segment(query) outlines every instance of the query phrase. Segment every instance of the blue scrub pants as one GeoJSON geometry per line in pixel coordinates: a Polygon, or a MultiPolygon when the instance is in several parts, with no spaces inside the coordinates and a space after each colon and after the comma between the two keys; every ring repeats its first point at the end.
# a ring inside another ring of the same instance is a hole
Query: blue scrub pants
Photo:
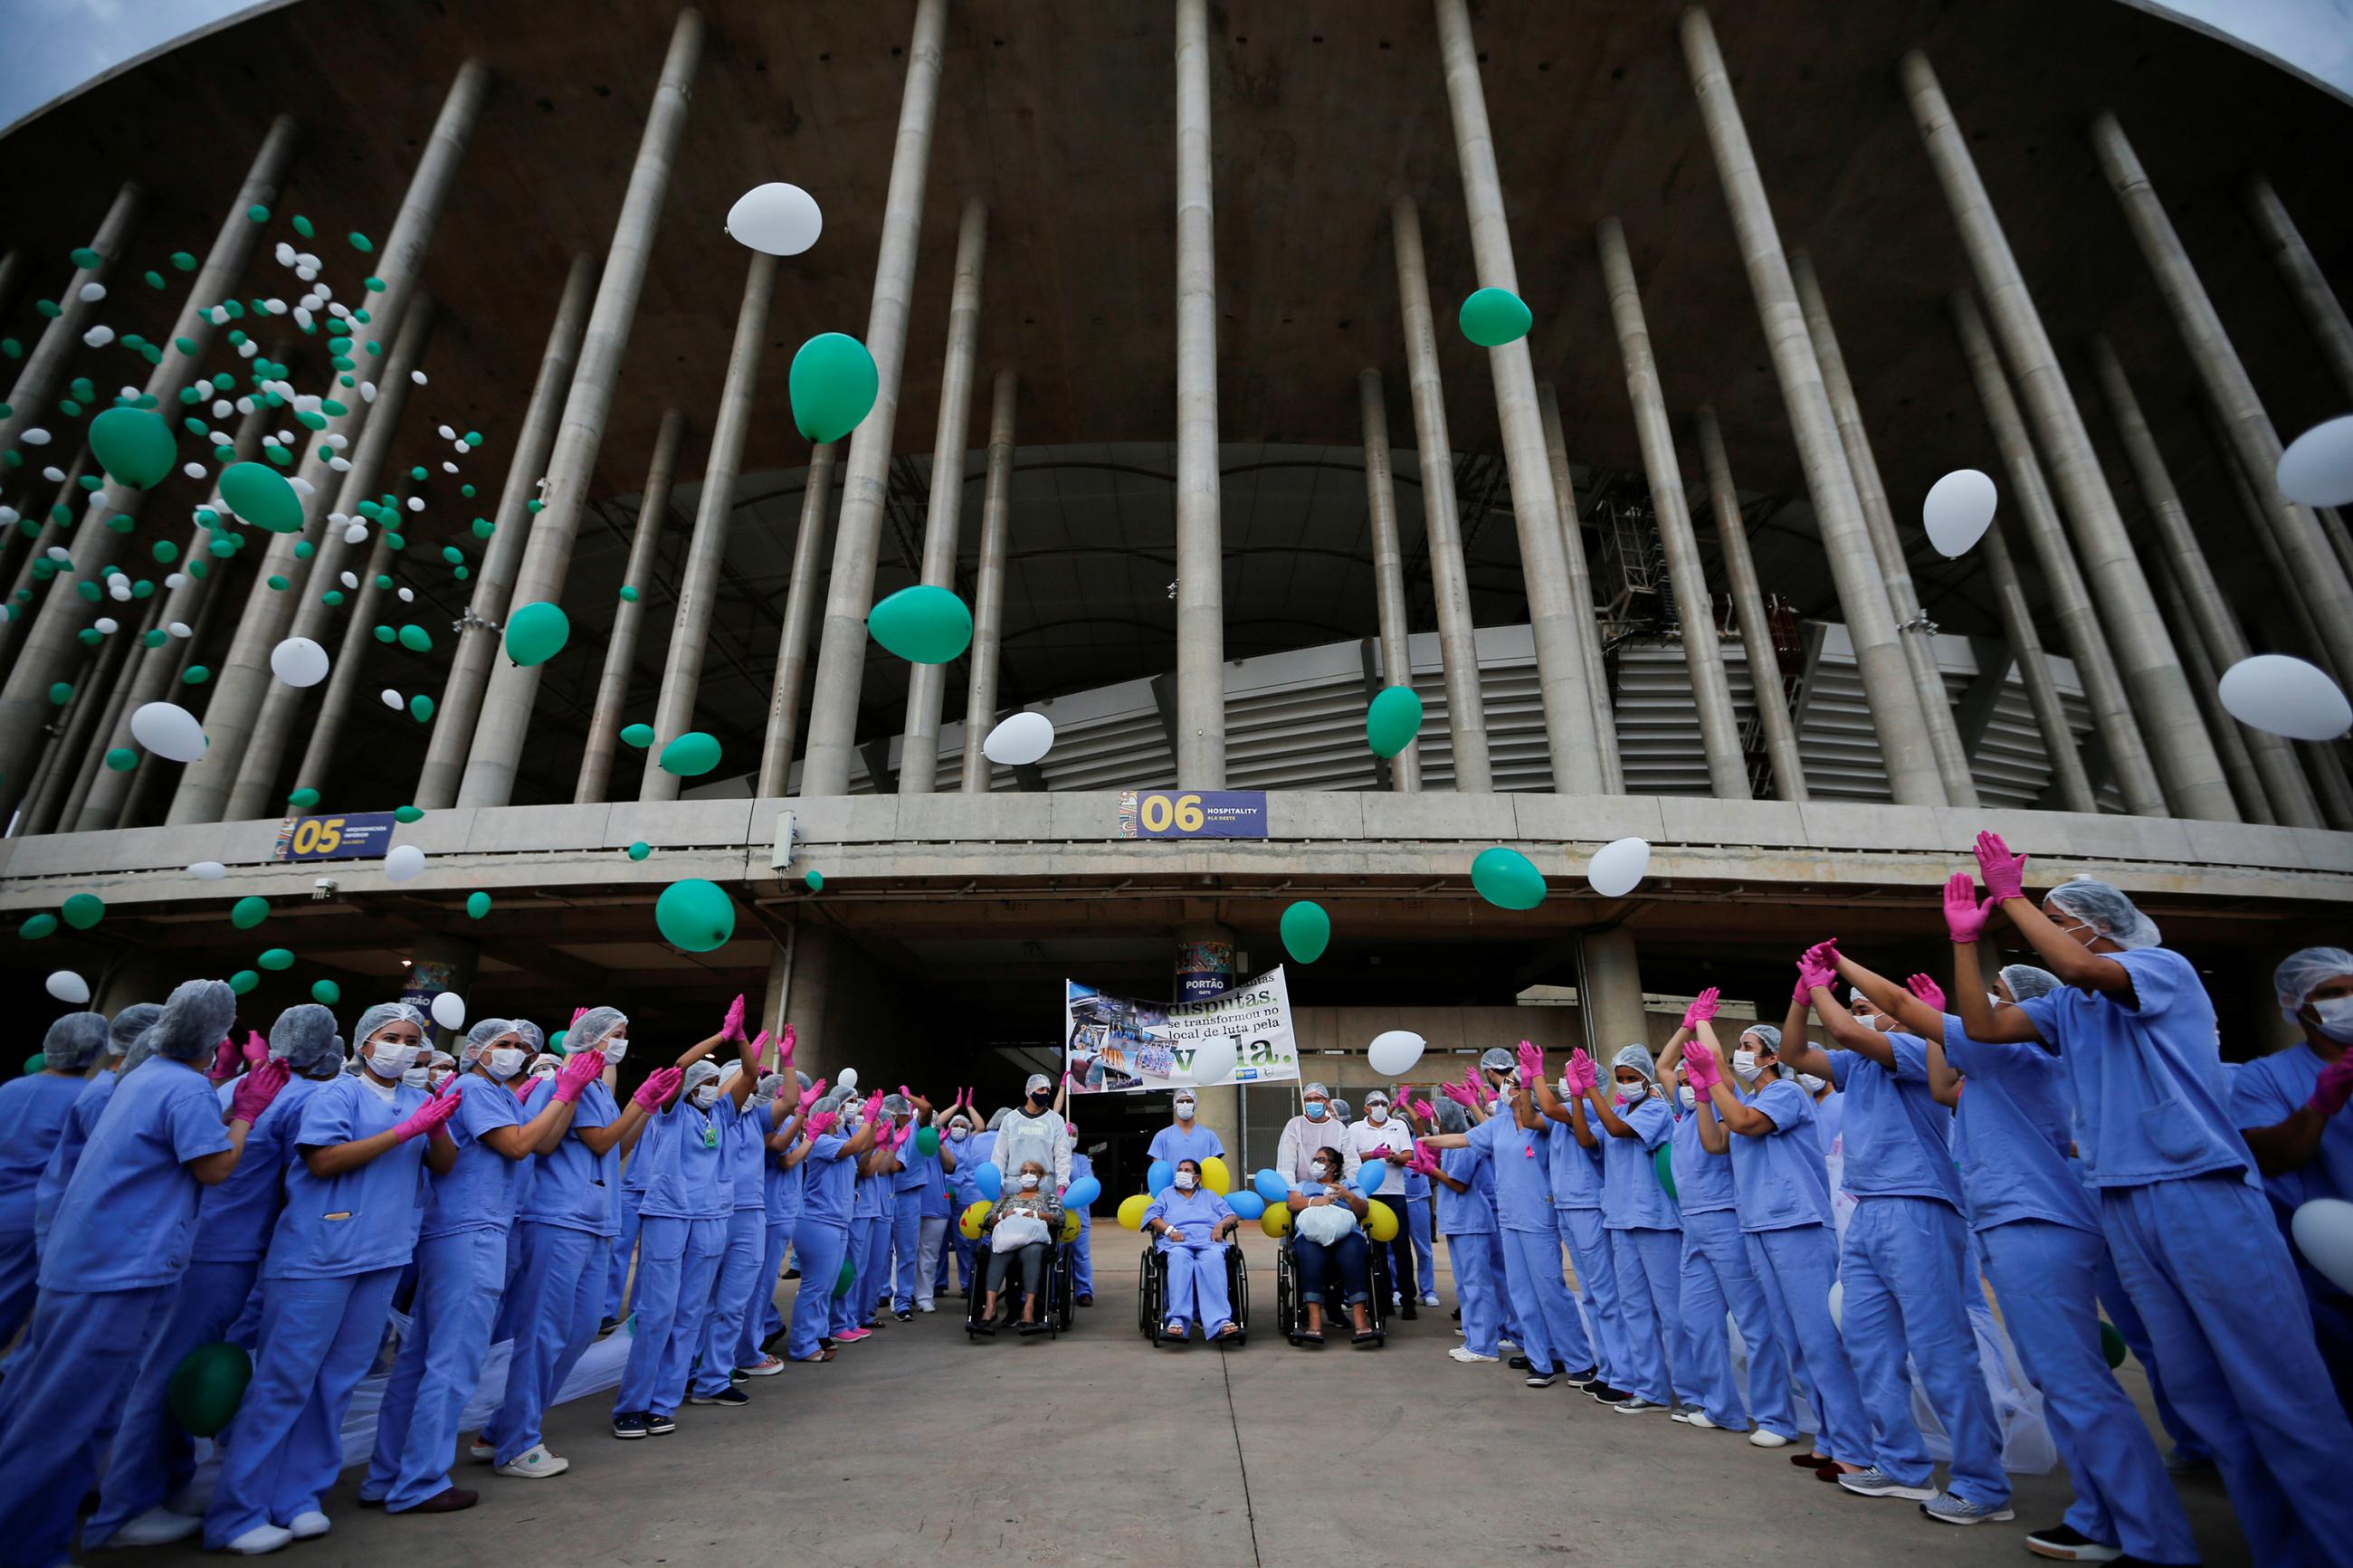
{"type": "Polygon", "coordinates": [[[11,1343],[34,1310],[37,1291],[38,1253],[34,1231],[30,1229],[0,1233],[0,1347],[11,1343]]]}
{"type": "Polygon", "coordinates": [[[2153,1402],[2161,1426],[2173,1442],[2176,1454],[2187,1462],[2211,1466],[2215,1459],[2211,1450],[2175,1408],[2166,1392],[2164,1377],[2146,1325],[2132,1303],[2115,1266],[2112,1249],[2104,1243],[2097,1264],[2097,1296],[2101,1309],[2115,1326],[2148,1379],[2153,1402]]]}
{"type": "Polygon", "coordinates": [[[1978,1233],[2012,1342],[2027,1376],[2043,1396],[2045,1416],[2076,1494],[2064,1521],[2085,1536],[2151,1563],[2189,1563],[2199,1555],[2184,1510],[2138,1412],[2108,1369],[2101,1349],[2095,1281],[2105,1242],[2098,1234],[2041,1220],[2020,1220],[1996,1226],[1978,1233]]]}
{"type": "Polygon", "coordinates": [[[1070,1250],[1073,1297],[1091,1297],[1092,1293],[1092,1215],[1082,1211],[1076,1237],[1070,1250]]]}
{"type": "Polygon", "coordinates": [[[1691,1375],[1701,1384],[1703,1408],[1712,1422],[1739,1429],[1751,1415],[1757,1426],[1791,1439],[1800,1433],[1791,1402],[1788,1363],[1763,1293],[1751,1265],[1735,1210],[1683,1212],[1683,1253],[1680,1274],[1679,1309],[1693,1357],[1691,1375]],[[1733,1378],[1728,1340],[1724,1328],[1727,1309],[1739,1330],[1747,1352],[1747,1411],[1744,1413],[1733,1378]]]}
{"type": "Polygon", "coordinates": [[[838,1278],[849,1243],[849,1226],[811,1218],[805,1215],[795,1232],[793,1246],[801,1273],[795,1296],[786,1353],[788,1360],[806,1360],[818,1356],[823,1348],[819,1341],[830,1337],[832,1281],[838,1278]]]}
{"type": "Polygon", "coordinates": [[[491,1342],[495,1343],[513,1339],[519,1328],[513,1299],[513,1288],[522,1268],[522,1238],[518,1226],[512,1224],[508,1227],[505,1269],[501,1286],[501,1306],[491,1333],[491,1342]]]}
{"type": "Polygon", "coordinates": [[[98,1511],[84,1527],[84,1549],[99,1547],[123,1523],[159,1506],[186,1484],[194,1474],[193,1444],[168,1408],[168,1383],[182,1359],[199,1347],[223,1341],[245,1307],[260,1264],[259,1258],[237,1261],[192,1263],[173,1289],[169,1310],[143,1354],[106,1462],[98,1511]]]}
{"type": "Polygon", "coordinates": [[[692,1393],[707,1396],[722,1392],[731,1385],[733,1367],[758,1361],[757,1349],[747,1362],[736,1360],[758,1286],[759,1265],[765,1249],[765,1214],[763,1208],[735,1208],[726,1222],[721,1263],[715,1277],[698,1363],[690,1386],[692,1393]]]}
{"type": "Polygon", "coordinates": [[[2353,1492],[2344,1485],[2344,1456],[2353,1452],[2353,1435],[2314,1342],[2304,1291],[2261,1192],[2228,1175],[2217,1174],[2101,1192],[2103,1225],[2120,1276],[2151,1335],[2177,1408],[2212,1450],[2253,1558],[2263,1565],[2353,1563],[2353,1492]]]}
{"type": "Polygon", "coordinates": [[[423,1239],[418,1244],[419,1279],[409,1330],[402,1342],[381,1406],[374,1450],[361,1496],[383,1500],[388,1512],[405,1511],[448,1489],[461,1411],[478,1384],[506,1286],[507,1230],[474,1229],[423,1239]]]}
{"type": "Polygon", "coordinates": [[[319,1506],[343,1468],[341,1428],[355,1389],[381,1346],[402,1265],[327,1279],[265,1279],[262,1287],[261,1354],[226,1439],[222,1466],[205,1523],[204,1544],[212,1551],[265,1523],[280,1525],[319,1506]]]}
{"type": "Polygon", "coordinates": [[[1776,1333],[1795,1378],[1815,1410],[1818,1425],[1814,1451],[1851,1465],[1869,1466],[1875,1451],[1871,1428],[1845,1343],[1829,1316],[1829,1293],[1837,1277],[1837,1244],[1830,1224],[1816,1224],[1745,1233],[1752,1271],[1765,1297],[1776,1333]]]}
{"type": "Polygon", "coordinates": [[[934,1292],[935,1296],[948,1289],[950,1258],[954,1258],[958,1289],[969,1292],[974,1281],[973,1243],[964,1237],[958,1226],[959,1212],[949,1217],[943,1247],[934,1269],[934,1292]]]}
{"type": "Polygon", "coordinates": [[[494,1464],[508,1464],[542,1443],[543,1415],[569,1372],[595,1338],[605,1298],[609,1240],[582,1229],[528,1221],[514,1227],[522,1235],[522,1265],[507,1299],[517,1327],[501,1402],[481,1431],[481,1438],[494,1447],[494,1464]]]}
{"type": "Polygon", "coordinates": [[[1976,1274],[1964,1220],[1950,1205],[1923,1196],[1861,1195],[1845,1237],[1840,1271],[1843,1289],[1842,1335],[1876,1434],[1874,1464],[1906,1487],[1931,1485],[1935,1469],[1912,1414],[1912,1382],[1905,1370],[1906,1354],[1952,1444],[1949,1490],[1989,1509],[2007,1505],[2011,1489],[2000,1462],[2001,1440],[1959,1286],[1976,1274]]]}
{"type": "Polygon", "coordinates": [[[1435,1295],[1435,1258],[1431,1200],[1427,1194],[1407,1200],[1405,1204],[1408,1231],[1416,1255],[1416,1281],[1420,1297],[1435,1295]]]}
{"type": "Polygon", "coordinates": [[[741,1337],[734,1353],[734,1366],[755,1366],[766,1352],[760,1347],[784,1325],[775,1303],[775,1293],[797,1216],[779,1221],[763,1223],[760,1264],[753,1282],[741,1337]]]}
{"type": "Polygon", "coordinates": [[[699,1346],[724,1246],[727,1222],[720,1218],[696,1219],[646,1215],[641,1217],[631,1346],[614,1406],[616,1414],[629,1412],[671,1415],[684,1401],[689,1363],[699,1346]]]}
{"type": "Polygon", "coordinates": [[[602,1320],[617,1321],[623,1316],[624,1297],[640,1227],[639,1205],[642,1194],[624,1187],[619,1197],[618,1230],[612,1246],[607,1287],[602,1309],[602,1320]]]}
{"type": "Polygon", "coordinates": [[[1465,1343],[1471,1352],[1494,1357],[1500,1353],[1498,1340],[1503,1329],[1504,1257],[1494,1231],[1449,1235],[1447,1240],[1465,1343]]]}
{"type": "Polygon", "coordinates": [[[1554,1215],[1559,1237],[1567,1248],[1590,1319],[1596,1365],[1602,1381],[1610,1387],[1624,1389],[1629,1385],[1620,1379],[1629,1376],[1624,1315],[1610,1244],[1599,1207],[1555,1207],[1554,1215]]]}
{"type": "Polygon", "coordinates": [[[1609,1232],[1625,1332],[1629,1380],[1612,1384],[1653,1404],[1702,1404],[1704,1394],[1687,1364],[1690,1359],[1683,1339],[1680,1301],[1683,1239],[1680,1231],[1656,1228],[1612,1229],[1609,1232]]]}
{"type": "Polygon", "coordinates": [[[1167,1267],[1167,1286],[1162,1316],[1164,1324],[1181,1323],[1208,1339],[1232,1321],[1226,1263],[1226,1243],[1207,1243],[1161,1244],[1167,1267]]]}
{"type": "Polygon", "coordinates": [[[36,1299],[30,1333],[0,1388],[0,1559],[45,1566],[67,1561],[79,1504],[97,1475],[104,1428],[112,1423],[136,1376],[155,1329],[169,1312],[175,1286],[166,1285],[109,1292],[40,1291],[36,1299]]]}
{"type": "Polygon", "coordinates": [[[1503,1228],[1497,1240],[1504,1258],[1505,1288],[1521,1331],[1519,1342],[1532,1367],[1559,1372],[1578,1371],[1594,1364],[1591,1348],[1562,1274],[1558,1232],[1549,1226],[1540,1232],[1503,1228]]]}
{"type": "Polygon", "coordinates": [[[892,1306],[896,1311],[912,1311],[918,1290],[918,1272],[921,1266],[920,1241],[923,1192],[920,1186],[895,1191],[889,1220],[890,1229],[889,1255],[892,1306]]]}
{"type": "Polygon", "coordinates": [[[849,1224],[848,1258],[853,1270],[849,1290],[835,1297],[830,1283],[820,1281],[820,1286],[832,1300],[832,1336],[837,1339],[871,1320],[877,1298],[876,1269],[887,1252],[891,1219],[887,1215],[853,1217],[849,1224]]]}

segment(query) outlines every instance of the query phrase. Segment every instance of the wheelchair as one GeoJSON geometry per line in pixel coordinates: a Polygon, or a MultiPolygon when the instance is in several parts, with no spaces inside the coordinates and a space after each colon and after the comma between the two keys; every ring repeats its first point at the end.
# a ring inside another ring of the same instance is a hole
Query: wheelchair
{"type": "MultiPolygon", "coordinates": [[[[1277,1327],[1294,1346],[1300,1346],[1304,1327],[1304,1303],[1300,1300],[1294,1235],[1287,1230],[1281,1240],[1277,1263],[1276,1289],[1277,1327]]],[[[1366,1231],[1368,1269],[1367,1323],[1374,1349],[1385,1346],[1391,1307],[1388,1247],[1373,1245],[1366,1231]]],[[[1341,1333],[1352,1336],[1344,1307],[1335,1308],[1327,1299],[1324,1332],[1330,1336],[1336,1323],[1341,1333]]]]}
{"type": "MultiPolygon", "coordinates": [[[[1057,1338],[1073,1326],[1075,1292],[1072,1279],[1070,1243],[1050,1242],[1043,1283],[1045,1297],[1039,1319],[1047,1327],[1050,1338],[1057,1338]]],[[[976,1274],[966,1293],[965,1331],[968,1341],[981,1337],[981,1325],[987,1294],[986,1283],[989,1253],[984,1249],[976,1252],[976,1274]]],[[[1018,1321],[1021,1306],[1018,1267],[1008,1270],[1003,1306],[1007,1327],[1018,1321]]]]}
{"type": "MultiPolygon", "coordinates": [[[[1147,1243],[1139,1263],[1138,1291],[1138,1325],[1140,1333],[1156,1347],[1166,1339],[1165,1309],[1167,1296],[1167,1257],[1157,1247],[1147,1243]]],[[[1229,1348],[1238,1347],[1248,1341],[1250,1317],[1249,1271],[1238,1237],[1226,1247],[1227,1284],[1235,1335],[1208,1342],[1229,1348]]],[[[1191,1343],[1196,1336],[1188,1333],[1187,1343],[1191,1343]]],[[[1207,1326],[1187,1324],[1189,1329],[1207,1326]]]]}

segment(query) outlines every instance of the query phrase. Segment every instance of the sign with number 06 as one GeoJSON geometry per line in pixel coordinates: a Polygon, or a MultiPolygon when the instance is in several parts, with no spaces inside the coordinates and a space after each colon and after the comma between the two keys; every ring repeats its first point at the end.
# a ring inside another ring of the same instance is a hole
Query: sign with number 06
{"type": "Polygon", "coordinates": [[[1119,837],[1147,838],[1230,838],[1262,839],[1268,837],[1266,797],[1263,792],[1188,791],[1121,791],[1118,818],[1119,837]]]}

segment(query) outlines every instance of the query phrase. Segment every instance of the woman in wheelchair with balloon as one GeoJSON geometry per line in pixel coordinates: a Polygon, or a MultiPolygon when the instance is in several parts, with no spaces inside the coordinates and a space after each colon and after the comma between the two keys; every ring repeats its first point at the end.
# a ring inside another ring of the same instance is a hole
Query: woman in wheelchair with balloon
{"type": "Polygon", "coordinates": [[[1206,1184],[1201,1163],[1187,1157],[1176,1163],[1168,1184],[1151,1198],[1143,1215],[1141,1229],[1154,1238],[1162,1274],[1161,1336],[1182,1345],[1194,1327],[1210,1342],[1230,1342],[1243,1331],[1235,1320],[1230,1298],[1229,1252],[1241,1217],[1224,1197],[1206,1184]]]}

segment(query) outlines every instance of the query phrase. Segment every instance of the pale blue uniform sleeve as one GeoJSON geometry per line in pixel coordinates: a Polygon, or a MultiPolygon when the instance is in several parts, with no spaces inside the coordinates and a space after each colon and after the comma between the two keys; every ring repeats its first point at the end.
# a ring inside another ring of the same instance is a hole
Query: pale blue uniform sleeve
{"type": "Polygon", "coordinates": [[[195,1092],[176,1094],[167,1114],[167,1126],[175,1156],[183,1163],[229,1149],[232,1144],[208,1087],[199,1080],[195,1092]]]}

